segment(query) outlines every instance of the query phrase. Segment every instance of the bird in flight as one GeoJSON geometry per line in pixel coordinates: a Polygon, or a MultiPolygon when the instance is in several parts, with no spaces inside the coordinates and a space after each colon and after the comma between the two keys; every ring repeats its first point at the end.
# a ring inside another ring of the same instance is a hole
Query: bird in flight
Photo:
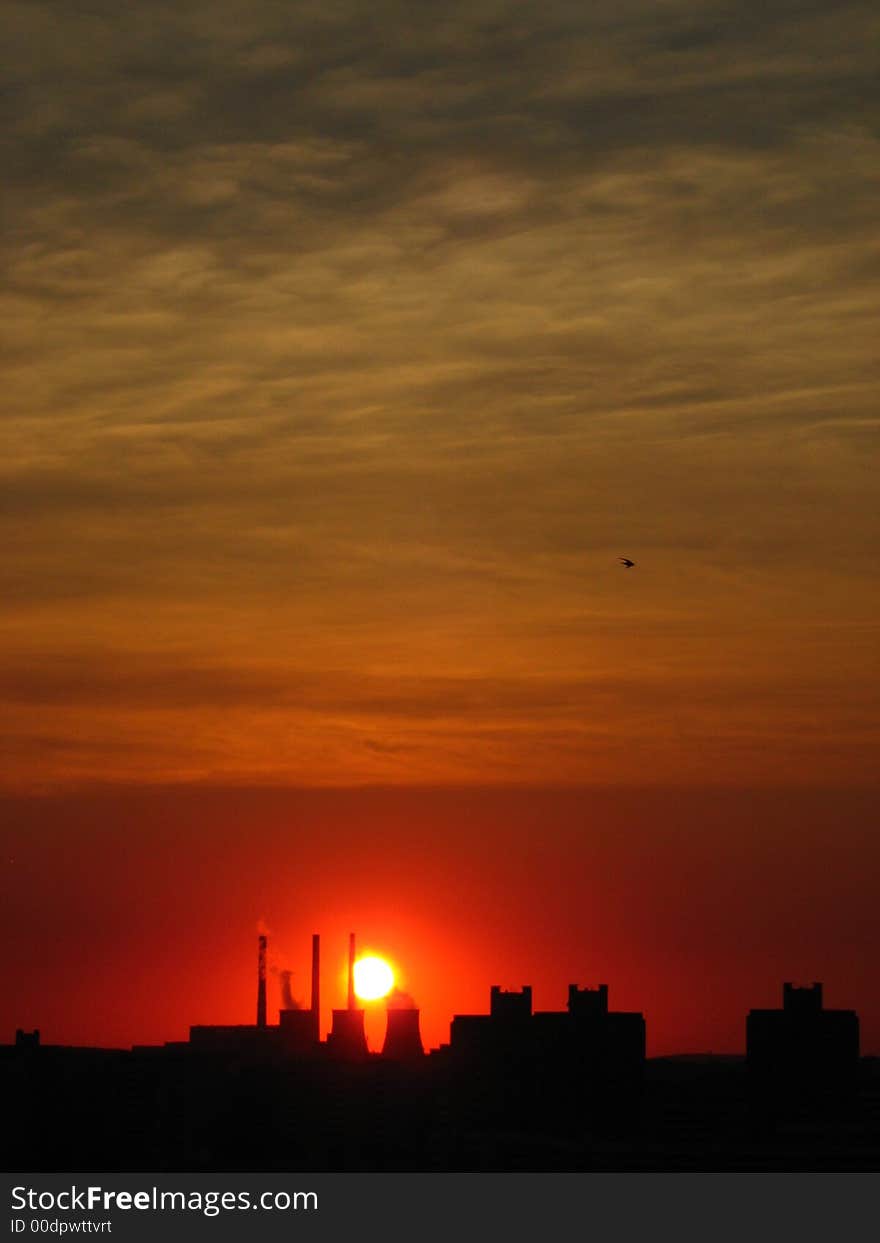
{"type": "Polygon", "coordinates": [[[634,561],[628,558],[624,557],[619,557],[618,559],[624,568],[631,568],[635,565],[634,561]]]}

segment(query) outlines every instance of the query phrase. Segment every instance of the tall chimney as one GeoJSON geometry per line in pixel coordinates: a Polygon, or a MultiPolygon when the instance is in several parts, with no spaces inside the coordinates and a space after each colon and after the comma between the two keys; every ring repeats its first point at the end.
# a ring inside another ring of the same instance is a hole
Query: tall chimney
{"type": "Polygon", "coordinates": [[[355,933],[351,932],[349,936],[348,986],[347,1004],[347,1008],[352,1011],[355,1007],[354,978],[355,949],[355,933]]]}
{"type": "Polygon", "coordinates": [[[258,982],[256,1027],[265,1029],[267,1025],[266,977],[266,958],[267,938],[265,934],[260,934],[258,938],[258,982]]]}
{"type": "Polygon", "coordinates": [[[317,1043],[320,1039],[320,934],[312,934],[312,965],[311,988],[311,1010],[314,1038],[317,1043]]]}

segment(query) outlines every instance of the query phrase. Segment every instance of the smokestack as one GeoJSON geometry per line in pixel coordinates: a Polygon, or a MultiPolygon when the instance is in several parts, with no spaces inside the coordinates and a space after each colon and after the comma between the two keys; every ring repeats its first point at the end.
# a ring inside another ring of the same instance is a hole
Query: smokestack
{"type": "Polygon", "coordinates": [[[264,1029],[267,1025],[266,978],[266,959],[267,937],[264,933],[258,936],[258,982],[256,1027],[264,1029]]]}
{"type": "Polygon", "coordinates": [[[351,932],[349,936],[348,986],[347,1003],[347,1008],[352,1011],[355,1007],[354,978],[355,948],[355,933],[351,932]]]}
{"type": "Polygon", "coordinates": [[[311,1013],[315,1042],[319,1041],[320,1036],[320,934],[312,934],[312,965],[311,988],[311,1013]]]}

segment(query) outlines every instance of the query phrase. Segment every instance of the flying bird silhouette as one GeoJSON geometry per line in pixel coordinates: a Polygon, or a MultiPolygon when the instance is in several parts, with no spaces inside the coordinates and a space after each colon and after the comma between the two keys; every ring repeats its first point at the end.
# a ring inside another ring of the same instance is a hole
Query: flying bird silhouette
{"type": "Polygon", "coordinates": [[[631,568],[635,565],[634,561],[628,558],[624,557],[619,557],[618,559],[622,565],[626,568],[631,568]]]}

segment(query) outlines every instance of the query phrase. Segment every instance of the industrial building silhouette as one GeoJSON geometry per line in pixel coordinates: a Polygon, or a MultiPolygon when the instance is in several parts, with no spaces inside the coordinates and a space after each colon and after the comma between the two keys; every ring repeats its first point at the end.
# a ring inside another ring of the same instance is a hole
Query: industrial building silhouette
{"type": "MultiPolygon", "coordinates": [[[[567,1009],[559,1012],[533,1012],[531,986],[510,992],[494,985],[490,990],[489,1014],[453,1016],[449,1043],[435,1053],[482,1076],[541,1066],[579,1079],[590,1077],[621,1085],[628,1079],[633,1086],[639,1082],[645,1058],[646,1040],[645,1020],[642,1014],[609,1011],[607,984],[594,989],[569,985],[567,1009]]],[[[355,933],[349,935],[346,1007],[331,1010],[331,1028],[324,1042],[320,1035],[320,936],[313,933],[311,996],[310,1008],[281,1008],[277,1026],[267,1022],[266,983],[267,938],[262,933],[258,939],[257,1002],[255,1025],[195,1025],[190,1028],[189,1048],[194,1051],[237,1056],[333,1060],[357,1064],[371,1057],[365,1033],[365,1010],[356,1004],[354,987],[355,933]]],[[[419,1023],[419,1010],[408,999],[401,1005],[392,997],[386,1008],[386,1034],[379,1057],[396,1062],[415,1062],[425,1056],[419,1023]]]]}
{"type": "Polygon", "coordinates": [[[600,984],[597,989],[581,988],[573,984],[569,986],[567,1010],[559,1012],[532,1012],[532,988],[526,985],[518,992],[505,991],[494,985],[490,991],[489,1015],[456,1015],[451,1022],[450,1049],[455,1056],[480,1061],[497,1061],[548,1058],[588,1062],[608,1072],[615,1068],[638,1070],[645,1059],[646,1037],[645,1021],[642,1014],[608,1011],[608,984],[600,984]]]}
{"type": "MultiPolygon", "coordinates": [[[[321,1057],[346,1062],[360,1062],[370,1057],[365,1030],[365,1010],[356,1004],[354,988],[354,968],[356,956],[356,934],[350,933],[349,939],[346,1007],[331,1010],[332,1025],[325,1042],[320,1038],[320,934],[312,935],[311,1001],[308,1009],[285,1007],[280,1009],[278,1025],[267,1022],[266,977],[267,936],[262,933],[258,939],[257,1003],[255,1025],[195,1025],[190,1028],[189,1048],[196,1052],[275,1059],[316,1059],[321,1057]]],[[[419,1010],[413,1006],[397,1007],[392,1000],[387,1007],[387,1028],[381,1056],[393,1061],[410,1060],[425,1056],[419,1026],[419,1010]]],[[[166,1048],[181,1048],[180,1044],[167,1044],[166,1048]]]]}
{"type": "Polygon", "coordinates": [[[512,992],[491,986],[488,1015],[457,1015],[451,1020],[449,1048],[441,1050],[448,1058],[464,1099],[464,1084],[475,1085],[469,1096],[474,1112],[502,1125],[547,1128],[566,1134],[577,1128],[586,1114],[593,1118],[628,1117],[634,1112],[642,1087],[645,1059],[645,1021],[642,1014],[609,1011],[607,984],[594,989],[570,984],[565,1011],[533,1012],[531,986],[512,992]]]}
{"type": "Polygon", "coordinates": [[[880,1147],[880,1066],[859,1056],[859,1021],[854,1010],[824,1010],[820,983],[804,989],[785,983],[781,1009],[752,1009],[746,1020],[746,1058],[646,1058],[645,1016],[610,1009],[608,985],[570,985],[564,1010],[534,1011],[531,986],[509,991],[492,985],[487,1014],[455,1014],[448,1043],[425,1053],[417,1008],[404,994],[390,996],[382,1050],[370,1051],[353,985],[356,937],[349,936],[347,1004],[333,1009],[326,1039],[320,1029],[320,936],[313,935],[310,1006],[283,1006],[271,1024],[267,1000],[267,938],[258,937],[256,1022],[242,1025],[193,1025],[187,1040],[117,1051],[41,1045],[40,1031],[17,1030],[15,1044],[0,1048],[0,1086],[13,1121],[6,1169],[301,1169],[380,1170],[876,1168],[880,1147]]]}
{"type": "Polygon", "coordinates": [[[747,1016],[746,1057],[752,1093],[773,1105],[814,1104],[819,1100],[835,1104],[856,1090],[859,1065],[859,1020],[855,1011],[823,1009],[822,983],[814,983],[809,987],[797,987],[787,981],[783,986],[782,1009],[752,1009],[747,1016]]]}

